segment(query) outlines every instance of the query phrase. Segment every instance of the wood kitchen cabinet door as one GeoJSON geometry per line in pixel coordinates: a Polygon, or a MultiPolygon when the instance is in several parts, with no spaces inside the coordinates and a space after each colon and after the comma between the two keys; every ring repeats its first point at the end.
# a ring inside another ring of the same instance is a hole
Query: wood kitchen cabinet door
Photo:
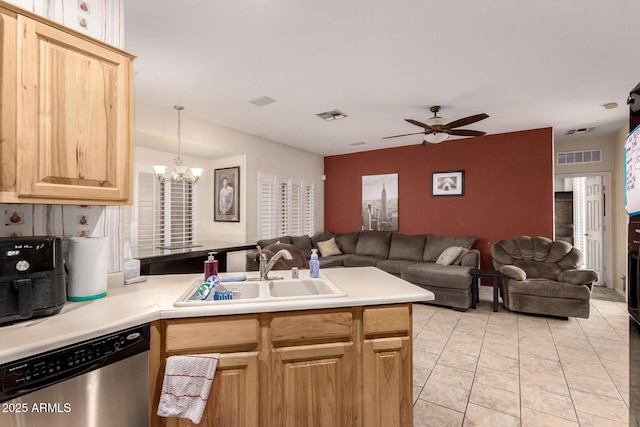
{"type": "Polygon", "coordinates": [[[325,427],[345,427],[354,425],[355,416],[354,411],[355,403],[354,352],[353,343],[332,343],[280,348],[272,350],[272,380],[269,392],[270,408],[269,426],[296,427],[304,426],[325,427]]]}
{"type": "MultiPolygon", "coordinates": [[[[200,426],[233,427],[258,427],[258,352],[249,352],[247,353],[228,353],[220,355],[210,392],[200,426]]],[[[188,427],[197,426],[187,419],[177,418],[165,418],[166,426],[175,427],[188,427]]]]}
{"type": "Polygon", "coordinates": [[[363,425],[370,427],[413,427],[412,412],[412,368],[410,355],[411,349],[410,338],[393,337],[369,340],[365,340],[363,347],[363,395],[363,425]]]}
{"type": "Polygon", "coordinates": [[[17,102],[17,170],[16,195],[28,203],[27,198],[48,198],[127,203],[131,195],[133,97],[132,86],[132,58],[121,52],[79,37],[25,16],[18,15],[18,58],[19,68],[17,102]]]}
{"type": "Polygon", "coordinates": [[[8,11],[0,9],[0,106],[0,162],[0,201],[2,195],[6,193],[14,193],[16,181],[16,169],[15,165],[17,148],[16,139],[16,112],[15,108],[17,84],[17,17],[8,11]]]}
{"type": "Polygon", "coordinates": [[[363,425],[369,427],[412,427],[413,423],[412,349],[411,304],[382,307],[365,308],[363,315],[363,328],[364,340],[362,348],[363,390],[363,425]]]}

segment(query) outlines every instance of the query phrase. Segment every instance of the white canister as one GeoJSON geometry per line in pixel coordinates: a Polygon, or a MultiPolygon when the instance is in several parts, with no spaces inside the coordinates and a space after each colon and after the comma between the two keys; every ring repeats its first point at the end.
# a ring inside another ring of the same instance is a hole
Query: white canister
{"type": "Polygon", "coordinates": [[[106,297],[107,289],[108,255],[108,238],[104,237],[78,237],[69,239],[68,273],[69,277],[67,295],[69,301],[83,301],[106,297]]]}

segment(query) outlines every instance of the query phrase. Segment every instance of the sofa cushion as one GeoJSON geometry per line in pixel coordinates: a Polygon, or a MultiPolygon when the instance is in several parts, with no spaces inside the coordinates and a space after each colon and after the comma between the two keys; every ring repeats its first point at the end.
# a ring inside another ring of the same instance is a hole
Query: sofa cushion
{"type": "Polygon", "coordinates": [[[336,243],[335,238],[332,238],[326,241],[317,243],[320,254],[323,257],[338,255],[342,254],[336,243]]]}
{"type": "Polygon", "coordinates": [[[457,246],[453,246],[446,249],[442,252],[436,261],[436,264],[443,265],[452,265],[458,258],[462,252],[465,248],[457,246]]]}
{"type": "Polygon", "coordinates": [[[452,264],[455,265],[461,265],[462,261],[466,254],[470,252],[470,249],[464,248],[462,248],[462,249],[459,256],[457,258],[452,264]]]}
{"type": "Polygon", "coordinates": [[[401,274],[402,270],[417,263],[415,261],[407,260],[391,260],[393,259],[385,260],[381,259],[376,262],[376,267],[382,270],[387,272],[398,276],[401,274]]]}
{"type": "Polygon", "coordinates": [[[307,259],[309,259],[311,254],[312,245],[310,237],[306,235],[302,235],[304,236],[299,236],[291,237],[291,243],[297,247],[304,254],[307,259]]]}
{"type": "Polygon", "coordinates": [[[356,247],[356,255],[370,256],[383,259],[387,259],[388,257],[391,238],[391,232],[375,231],[362,231],[360,233],[356,247]]]}
{"type": "Polygon", "coordinates": [[[396,233],[392,234],[388,258],[391,260],[407,260],[421,262],[423,257],[423,253],[426,239],[426,235],[407,235],[396,233]]]}
{"type": "Polygon", "coordinates": [[[448,248],[454,246],[459,246],[465,248],[470,249],[476,240],[476,236],[452,237],[447,237],[431,234],[426,235],[426,244],[424,249],[422,262],[435,262],[443,251],[448,248]]]}
{"type": "Polygon", "coordinates": [[[289,244],[291,243],[291,237],[289,236],[281,236],[275,238],[258,240],[257,243],[261,248],[265,248],[270,245],[278,243],[289,244]]]}
{"type": "MultiPolygon", "coordinates": [[[[544,279],[528,279],[523,281],[510,280],[508,286],[509,295],[517,294],[551,298],[567,299],[589,300],[591,291],[586,285],[576,285],[544,279]]],[[[567,301],[568,305],[571,302],[567,301]]]]}
{"type": "Polygon", "coordinates": [[[466,254],[462,255],[460,261],[459,265],[464,266],[475,268],[480,268],[480,251],[476,249],[470,249],[466,254]]]}
{"type": "Polygon", "coordinates": [[[374,257],[362,255],[352,254],[347,254],[343,259],[343,263],[345,267],[356,267],[375,266],[378,259],[374,257]]]}
{"type": "Polygon", "coordinates": [[[589,284],[598,280],[598,275],[596,271],[590,270],[570,269],[572,270],[566,270],[559,274],[556,280],[562,282],[580,285],[589,284]]]}
{"type": "Polygon", "coordinates": [[[321,269],[323,268],[340,267],[344,266],[343,259],[351,255],[347,255],[343,254],[339,255],[324,257],[320,257],[319,260],[321,269]]]}
{"type": "Polygon", "coordinates": [[[356,254],[356,247],[360,233],[361,232],[351,232],[353,233],[340,234],[336,234],[336,242],[342,253],[349,254],[356,254]]]}
{"type": "Polygon", "coordinates": [[[517,259],[512,263],[526,272],[528,278],[542,278],[550,280],[555,280],[562,271],[561,267],[556,263],[541,262],[530,260],[519,260],[517,259]]]}
{"type": "Polygon", "coordinates": [[[417,263],[403,269],[400,277],[414,284],[436,287],[459,289],[470,289],[471,283],[471,277],[469,273],[470,267],[457,266],[453,265],[445,266],[432,263],[417,263]]]}

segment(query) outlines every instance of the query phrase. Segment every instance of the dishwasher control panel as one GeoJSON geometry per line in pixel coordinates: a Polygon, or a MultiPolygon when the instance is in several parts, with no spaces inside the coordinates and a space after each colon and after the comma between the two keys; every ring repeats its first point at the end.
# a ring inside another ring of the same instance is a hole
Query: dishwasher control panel
{"type": "Polygon", "coordinates": [[[38,388],[40,384],[54,383],[62,378],[66,379],[114,362],[149,349],[149,324],[120,331],[15,361],[0,366],[0,403],[13,397],[15,390],[38,388]]]}

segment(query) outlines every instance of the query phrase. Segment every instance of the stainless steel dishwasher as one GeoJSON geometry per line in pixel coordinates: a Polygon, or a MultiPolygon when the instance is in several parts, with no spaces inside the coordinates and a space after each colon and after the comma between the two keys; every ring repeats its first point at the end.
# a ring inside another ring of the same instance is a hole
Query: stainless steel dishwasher
{"type": "Polygon", "coordinates": [[[99,427],[106,426],[137,427],[149,425],[149,415],[149,324],[145,324],[0,365],[0,426],[6,427],[57,426],[99,427]]]}

